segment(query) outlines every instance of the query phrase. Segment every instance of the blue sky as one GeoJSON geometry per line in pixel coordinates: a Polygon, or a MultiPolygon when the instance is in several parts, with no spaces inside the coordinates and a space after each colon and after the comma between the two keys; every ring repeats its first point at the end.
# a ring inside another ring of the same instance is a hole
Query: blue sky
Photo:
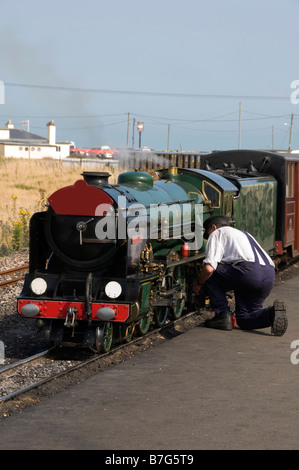
{"type": "MultiPolygon", "coordinates": [[[[5,104],[0,104],[0,127],[11,117],[16,127],[21,127],[21,121],[29,119],[31,132],[46,135],[46,122],[53,119],[57,126],[58,140],[73,140],[79,146],[126,146],[128,114],[129,113],[129,146],[132,146],[132,125],[140,120],[144,122],[141,144],[158,150],[166,150],[168,130],[170,125],[170,149],[197,150],[229,149],[238,147],[239,105],[241,101],[241,148],[272,148],[272,130],[275,148],[288,148],[291,114],[295,113],[291,147],[299,149],[299,105],[292,104],[290,82],[299,79],[298,0],[184,0],[151,0],[147,2],[131,0],[86,0],[82,2],[65,0],[46,2],[28,0],[24,2],[1,2],[0,29],[0,78],[5,84],[5,104]],[[14,86],[12,84],[41,85],[61,89],[14,86]]],[[[137,129],[135,129],[135,147],[138,147],[137,129]]]]}

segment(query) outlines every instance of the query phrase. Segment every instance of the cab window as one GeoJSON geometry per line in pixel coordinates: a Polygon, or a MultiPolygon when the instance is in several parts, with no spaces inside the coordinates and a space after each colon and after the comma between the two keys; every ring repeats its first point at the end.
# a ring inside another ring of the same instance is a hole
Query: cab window
{"type": "Polygon", "coordinates": [[[286,184],[286,197],[294,197],[294,190],[295,164],[289,162],[287,165],[286,184]]]}
{"type": "Polygon", "coordinates": [[[216,208],[220,208],[220,191],[208,182],[204,181],[203,184],[203,193],[205,196],[210,202],[211,203],[211,207],[216,208]]]}

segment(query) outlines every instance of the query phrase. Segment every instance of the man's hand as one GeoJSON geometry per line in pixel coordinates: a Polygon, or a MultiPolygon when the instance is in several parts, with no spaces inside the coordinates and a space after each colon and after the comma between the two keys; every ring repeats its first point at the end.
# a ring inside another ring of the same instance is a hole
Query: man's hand
{"type": "Polygon", "coordinates": [[[197,282],[199,281],[195,281],[193,285],[193,291],[195,295],[199,295],[203,287],[203,285],[201,285],[197,282]]]}
{"type": "Polygon", "coordinates": [[[199,295],[205,282],[211,277],[214,271],[214,268],[209,264],[203,264],[203,265],[200,272],[199,279],[195,281],[193,287],[193,291],[195,295],[199,295]]]}

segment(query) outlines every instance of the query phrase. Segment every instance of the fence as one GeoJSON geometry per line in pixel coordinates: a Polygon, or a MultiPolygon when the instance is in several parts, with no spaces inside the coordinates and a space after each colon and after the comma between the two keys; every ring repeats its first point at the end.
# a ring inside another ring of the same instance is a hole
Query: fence
{"type": "Polygon", "coordinates": [[[118,154],[118,159],[80,158],[68,158],[61,160],[64,166],[78,166],[83,169],[101,169],[108,166],[117,168],[119,166],[127,170],[136,170],[146,171],[166,168],[170,166],[174,166],[184,168],[200,168],[200,158],[201,154],[197,152],[169,152],[163,151],[159,152],[145,151],[130,151],[126,149],[124,150],[120,150],[118,154]]]}

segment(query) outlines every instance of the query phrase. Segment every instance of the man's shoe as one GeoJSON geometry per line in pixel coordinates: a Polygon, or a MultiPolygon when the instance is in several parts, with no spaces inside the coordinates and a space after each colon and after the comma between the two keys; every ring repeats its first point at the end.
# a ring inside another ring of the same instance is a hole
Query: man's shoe
{"type": "Polygon", "coordinates": [[[232,330],[232,320],[231,313],[229,312],[221,312],[221,313],[215,316],[214,318],[206,320],[204,324],[205,327],[223,330],[232,330]]]}
{"type": "Polygon", "coordinates": [[[277,300],[276,299],[273,306],[274,308],[274,315],[272,327],[272,334],[276,336],[281,336],[286,332],[288,324],[288,320],[286,312],[285,304],[281,301],[277,300]]]}

